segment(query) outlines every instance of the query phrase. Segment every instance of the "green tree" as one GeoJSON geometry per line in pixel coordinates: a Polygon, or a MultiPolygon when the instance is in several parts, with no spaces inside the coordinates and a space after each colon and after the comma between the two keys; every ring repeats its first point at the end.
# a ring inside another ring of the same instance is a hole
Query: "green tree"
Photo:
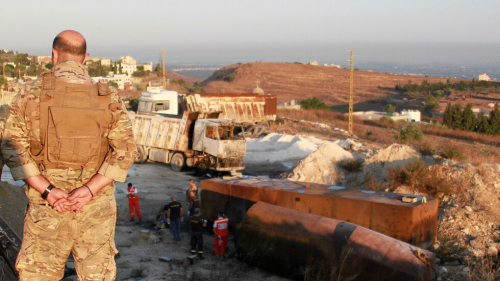
{"type": "Polygon", "coordinates": [[[463,112],[463,121],[462,128],[465,130],[469,131],[473,131],[475,130],[476,122],[476,118],[473,111],[472,106],[472,104],[468,103],[464,109],[463,112]]]}
{"type": "Polygon", "coordinates": [[[320,101],[317,97],[315,97],[301,101],[301,103],[300,104],[303,109],[315,109],[328,110],[329,108],[329,106],[325,104],[326,103],[320,101]]]}
{"type": "Polygon", "coordinates": [[[391,104],[387,104],[384,109],[384,112],[389,113],[387,114],[391,114],[394,113],[395,109],[395,106],[391,104]]]}
{"type": "Polygon", "coordinates": [[[439,106],[440,98],[432,95],[427,95],[425,99],[425,104],[424,110],[429,113],[434,111],[439,110],[439,106]]]}
{"type": "Polygon", "coordinates": [[[51,62],[50,62],[46,64],[45,63],[45,68],[51,70],[53,66],[51,62]]]}
{"type": "Polygon", "coordinates": [[[477,127],[477,132],[481,132],[480,133],[492,135],[493,133],[489,120],[487,116],[482,116],[479,120],[477,127]]]}
{"type": "Polygon", "coordinates": [[[491,127],[492,133],[495,135],[500,134],[500,112],[499,105],[496,103],[493,111],[490,112],[490,116],[489,120],[491,127]]]}
{"type": "Polygon", "coordinates": [[[453,119],[452,112],[452,107],[451,102],[449,102],[444,112],[443,120],[443,124],[447,126],[448,128],[452,128],[453,119]]]}
{"type": "Polygon", "coordinates": [[[107,84],[116,88],[118,88],[118,84],[116,82],[112,81],[108,81],[108,83],[107,84]]]}
{"type": "Polygon", "coordinates": [[[452,107],[452,121],[451,128],[455,130],[456,129],[462,129],[463,117],[462,107],[461,104],[457,103],[452,107]]]}
{"type": "Polygon", "coordinates": [[[137,112],[139,102],[139,98],[137,97],[133,97],[129,99],[129,106],[130,110],[131,110],[135,112],[137,112]]]}
{"type": "Polygon", "coordinates": [[[409,123],[404,127],[400,127],[393,131],[394,137],[398,142],[405,143],[411,142],[415,140],[419,141],[423,138],[423,134],[417,124],[413,123],[409,123]]]}

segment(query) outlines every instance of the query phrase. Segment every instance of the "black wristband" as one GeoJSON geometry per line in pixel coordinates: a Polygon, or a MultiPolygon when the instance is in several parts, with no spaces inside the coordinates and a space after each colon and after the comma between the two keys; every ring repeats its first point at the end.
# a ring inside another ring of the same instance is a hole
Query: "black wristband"
{"type": "Polygon", "coordinates": [[[42,199],[46,200],[48,196],[48,195],[55,186],[54,187],[51,183],[44,191],[41,195],[42,199]]]}

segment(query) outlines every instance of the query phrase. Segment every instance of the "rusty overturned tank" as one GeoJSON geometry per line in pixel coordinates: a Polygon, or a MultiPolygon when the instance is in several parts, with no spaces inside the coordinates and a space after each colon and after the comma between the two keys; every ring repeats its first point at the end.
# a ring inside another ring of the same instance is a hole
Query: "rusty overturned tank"
{"type": "Polygon", "coordinates": [[[254,177],[226,180],[218,178],[201,181],[202,214],[206,219],[215,219],[219,211],[223,212],[228,216],[230,223],[234,226],[243,221],[248,210],[257,202],[264,202],[270,204],[355,224],[378,232],[410,244],[423,248],[427,248],[434,244],[437,238],[438,199],[433,197],[409,196],[401,194],[379,191],[364,190],[319,184],[290,181],[286,179],[272,179],[265,177],[254,177]],[[404,202],[402,198],[411,198],[410,202],[404,202]]]}
{"type": "Polygon", "coordinates": [[[248,210],[244,219],[239,225],[238,247],[241,259],[246,262],[260,266],[283,276],[297,280],[392,280],[432,280],[434,274],[435,254],[398,240],[360,226],[321,216],[307,213],[262,202],[258,202],[248,210]]]}

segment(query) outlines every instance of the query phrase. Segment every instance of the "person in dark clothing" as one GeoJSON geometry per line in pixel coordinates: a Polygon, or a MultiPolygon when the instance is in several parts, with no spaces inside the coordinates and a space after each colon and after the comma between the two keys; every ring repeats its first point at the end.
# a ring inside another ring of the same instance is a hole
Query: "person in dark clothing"
{"type": "Polygon", "coordinates": [[[193,214],[190,218],[191,234],[191,254],[197,254],[200,259],[204,259],[203,254],[203,228],[207,226],[207,221],[200,217],[200,209],[198,208],[193,209],[193,214]]]}
{"type": "Polygon", "coordinates": [[[182,205],[177,200],[175,195],[171,195],[171,202],[168,204],[164,206],[163,211],[167,211],[167,224],[171,224],[171,230],[174,237],[174,241],[179,241],[181,240],[180,233],[180,228],[183,217],[182,205]]]}
{"type": "Polygon", "coordinates": [[[201,209],[201,202],[197,196],[193,193],[191,191],[190,196],[190,202],[189,211],[189,215],[193,215],[194,213],[194,209],[199,208],[197,209],[201,209]]]}

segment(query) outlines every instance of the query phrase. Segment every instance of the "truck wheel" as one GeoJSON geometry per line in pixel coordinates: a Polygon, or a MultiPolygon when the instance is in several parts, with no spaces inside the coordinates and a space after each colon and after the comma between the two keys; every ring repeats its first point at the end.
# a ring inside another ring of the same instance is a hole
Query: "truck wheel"
{"type": "Polygon", "coordinates": [[[144,147],[144,146],[137,146],[137,149],[139,154],[137,158],[135,159],[135,163],[138,164],[142,164],[146,162],[148,157],[148,153],[147,155],[146,150],[144,147]]]}
{"type": "Polygon", "coordinates": [[[209,164],[207,162],[201,161],[196,164],[196,172],[198,176],[203,176],[207,174],[209,170],[209,164]]]}
{"type": "Polygon", "coordinates": [[[181,153],[178,153],[174,154],[171,160],[171,169],[178,172],[182,170],[185,164],[185,158],[183,154],[181,153]]]}

